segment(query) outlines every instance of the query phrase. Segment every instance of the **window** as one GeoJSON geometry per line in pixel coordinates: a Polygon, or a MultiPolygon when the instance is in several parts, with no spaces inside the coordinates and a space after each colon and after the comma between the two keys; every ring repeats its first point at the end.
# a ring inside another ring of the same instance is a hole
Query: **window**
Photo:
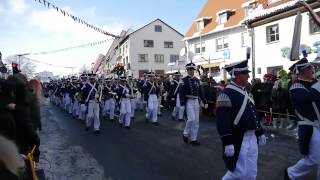
{"type": "Polygon", "coordinates": [[[155,32],[162,32],[162,26],[160,25],[156,25],[154,26],[155,28],[155,32]]]}
{"type": "Polygon", "coordinates": [[[179,55],[170,55],[170,63],[174,63],[179,60],[179,55]]]}
{"type": "Polygon", "coordinates": [[[243,32],[242,34],[241,32],[241,47],[245,47],[248,46],[248,33],[247,32],[243,32]]]}
{"type": "Polygon", "coordinates": [[[144,40],[144,47],[154,47],[154,41],[152,40],[144,40]]]}
{"type": "Polygon", "coordinates": [[[268,3],[269,5],[280,1],[282,0],[268,0],[268,3]]]}
{"type": "Polygon", "coordinates": [[[252,2],[254,3],[251,3],[247,6],[245,8],[245,16],[247,17],[252,11],[256,6],[256,2],[252,2]]]}
{"type": "Polygon", "coordinates": [[[276,25],[268,26],[266,29],[267,43],[269,43],[279,41],[279,27],[277,23],[276,25]]]}
{"type": "Polygon", "coordinates": [[[148,54],[139,54],[139,62],[148,62],[148,54]]]}
{"type": "Polygon", "coordinates": [[[155,54],[154,57],[155,58],[155,62],[159,63],[163,63],[164,61],[164,55],[162,54],[155,54]]]}
{"type": "MultiPolygon", "coordinates": [[[[320,28],[316,23],[311,16],[310,14],[309,21],[309,28],[310,34],[312,34],[320,32],[320,28]]],[[[316,12],[317,15],[320,16],[320,12],[316,12]]]]}
{"type": "Polygon", "coordinates": [[[165,41],[164,44],[164,48],[173,48],[173,42],[171,42],[165,41]]]}
{"type": "Polygon", "coordinates": [[[223,38],[216,39],[216,50],[218,50],[216,51],[225,49],[229,48],[228,38],[227,37],[223,37],[223,38]]]}
{"type": "Polygon", "coordinates": [[[261,74],[261,68],[257,68],[257,69],[258,72],[256,73],[261,74]]]}
{"type": "Polygon", "coordinates": [[[198,32],[202,32],[202,31],[204,28],[204,21],[202,20],[198,21],[197,22],[197,28],[198,32]]]}
{"type": "Polygon", "coordinates": [[[228,18],[228,13],[226,12],[219,14],[219,24],[225,24],[223,23],[227,22],[228,18]]]}
{"type": "Polygon", "coordinates": [[[201,45],[201,52],[200,49],[200,43],[199,43],[195,45],[195,53],[198,54],[205,52],[205,45],[203,42],[201,45]]]}

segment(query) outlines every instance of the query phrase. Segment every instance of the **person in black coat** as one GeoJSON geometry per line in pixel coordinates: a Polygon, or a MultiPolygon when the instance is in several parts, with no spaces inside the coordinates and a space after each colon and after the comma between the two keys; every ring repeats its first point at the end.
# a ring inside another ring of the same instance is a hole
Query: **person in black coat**
{"type": "Polygon", "coordinates": [[[9,82],[14,83],[14,87],[15,103],[16,104],[15,108],[12,112],[12,114],[14,118],[16,126],[16,143],[18,147],[21,154],[26,154],[35,146],[37,146],[35,154],[35,159],[37,162],[40,154],[39,147],[40,143],[40,139],[38,135],[34,129],[30,113],[30,100],[28,97],[28,90],[27,81],[25,77],[23,75],[19,73],[19,75],[11,76],[7,77],[9,82]]]}
{"type": "Polygon", "coordinates": [[[14,119],[11,112],[15,107],[13,93],[13,85],[9,84],[8,81],[4,80],[5,79],[0,79],[0,115],[1,113],[0,120],[1,125],[0,128],[0,134],[1,134],[8,138],[12,140],[15,140],[16,134],[16,127],[14,119]]]}

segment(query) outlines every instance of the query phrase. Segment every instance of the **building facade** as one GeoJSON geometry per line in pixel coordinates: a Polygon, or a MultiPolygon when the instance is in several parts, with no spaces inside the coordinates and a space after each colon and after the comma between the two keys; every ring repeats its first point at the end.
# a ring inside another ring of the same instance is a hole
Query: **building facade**
{"type": "Polygon", "coordinates": [[[157,19],[153,21],[135,31],[129,30],[126,32],[122,39],[119,39],[115,46],[110,48],[114,49],[115,53],[111,55],[108,59],[107,66],[112,68],[117,64],[122,64],[125,68],[127,72],[127,75],[132,75],[136,78],[143,76],[144,73],[148,71],[154,71],[159,75],[163,75],[169,72],[180,69],[184,71],[184,66],[186,62],[184,57],[180,57],[179,54],[180,50],[184,47],[183,35],[160,19],[157,19]]]}
{"type": "MultiPolygon", "coordinates": [[[[218,81],[227,78],[226,74],[222,68],[224,65],[244,60],[246,60],[251,48],[251,37],[245,25],[243,24],[244,20],[256,6],[257,2],[253,0],[234,0],[230,1],[212,0],[208,0],[198,16],[189,29],[184,39],[187,49],[188,61],[192,61],[198,65],[202,65],[208,71],[210,76],[214,78],[218,81]]],[[[249,59],[249,64],[251,64],[251,60],[249,59]]]]}
{"type": "MultiPolygon", "coordinates": [[[[290,54],[294,30],[296,16],[299,11],[302,15],[300,51],[305,50],[308,54],[309,61],[315,61],[320,55],[320,27],[316,25],[306,9],[299,4],[297,0],[289,0],[267,1],[265,0],[260,2],[258,7],[254,10],[248,18],[247,24],[254,37],[253,55],[254,67],[256,74],[256,78],[262,78],[264,74],[269,73],[276,75],[279,70],[283,69],[288,71],[288,68],[294,63],[288,59],[290,59],[290,54]]],[[[312,0],[311,1],[307,1],[319,16],[320,14],[320,3],[312,0]]]]}

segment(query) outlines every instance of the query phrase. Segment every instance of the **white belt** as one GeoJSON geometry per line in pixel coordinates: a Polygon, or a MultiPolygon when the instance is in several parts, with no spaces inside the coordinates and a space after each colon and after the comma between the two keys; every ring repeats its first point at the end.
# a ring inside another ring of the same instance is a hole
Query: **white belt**
{"type": "Polygon", "coordinates": [[[244,135],[245,136],[250,136],[255,135],[255,131],[253,130],[249,130],[245,132],[244,135]]]}
{"type": "Polygon", "coordinates": [[[191,95],[186,95],[187,98],[194,99],[198,99],[200,97],[191,95]]]}
{"type": "Polygon", "coordinates": [[[298,125],[306,125],[315,127],[320,128],[319,121],[317,120],[313,122],[309,120],[304,119],[306,120],[302,121],[300,121],[299,120],[298,125]]]}

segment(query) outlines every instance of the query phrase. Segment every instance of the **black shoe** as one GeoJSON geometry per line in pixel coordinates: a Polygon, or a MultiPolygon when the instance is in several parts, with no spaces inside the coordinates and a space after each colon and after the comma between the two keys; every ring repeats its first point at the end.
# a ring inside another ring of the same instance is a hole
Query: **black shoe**
{"type": "Polygon", "coordinates": [[[159,124],[160,123],[156,122],[151,123],[155,126],[159,126],[159,124]]]}
{"type": "Polygon", "coordinates": [[[175,117],[173,116],[172,115],[172,120],[175,121],[175,117]]]}
{"type": "Polygon", "coordinates": [[[123,124],[121,123],[118,125],[121,127],[123,127],[123,124]]]}
{"type": "Polygon", "coordinates": [[[179,122],[184,122],[184,119],[179,119],[179,122]]]}
{"type": "Polygon", "coordinates": [[[287,167],[284,171],[284,180],[290,180],[287,169],[287,167]]]}
{"type": "Polygon", "coordinates": [[[136,118],[132,117],[131,116],[131,120],[134,120],[136,118]]]}
{"type": "Polygon", "coordinates": [[[187,145],[189,143],[188,139],[189,138],[184,135],[181,136],[183,136],[183,140],[187,145]]]}
{"type": "Polygon", "coordinates": [[[146,118],[145,117],[145,121],[147,124],[149,120],[146,118]]]}
{"type": "Polygon", "coordinates": [[[89,131],[89,127],[86,126],[85,129],[85,131],[89,131]]]}
{"type": "Polygon", "coordinates": [[[129,130],[131,127],[129,126],[124,127],[129,130]]]}
{"type": "Polygon", "coordinates": [[[96,134],[100,134],[100,130],[95,130],[94,133],[96,134]]]}
{"type": "Polygon", "coordinates": [[[191,141],[190,144],[194,146],[199,146],[200,144],[200,142],[196,140],[195,141],[191,141]]]}

